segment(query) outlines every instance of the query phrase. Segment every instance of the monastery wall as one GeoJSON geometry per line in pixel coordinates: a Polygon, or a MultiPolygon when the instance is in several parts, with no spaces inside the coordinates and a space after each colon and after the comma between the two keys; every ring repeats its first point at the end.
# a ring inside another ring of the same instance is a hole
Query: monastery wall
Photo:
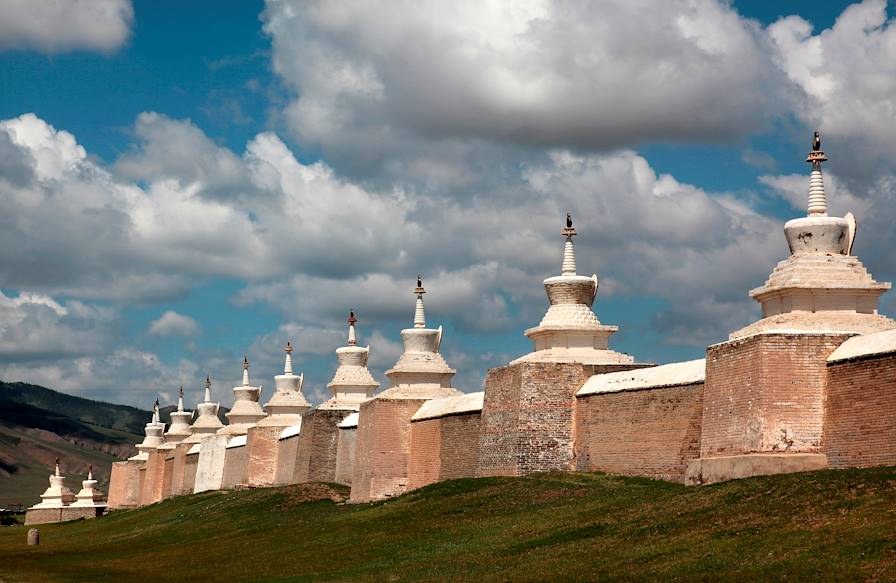
{"type": "Polygon", "coordinates": [[[139,469],[143,462],[133,461],[119,461],[112,464],[107,504],[109,509],[132,508],[139,506],[139,482],[140,474],[139,469]]]}
{"type": "Polygon", "coordinates": [[[224,464],[226,455],[226,446],[231,436],[213,434],[203,438],[200,443],[198,460],[195,477],[194,493],[221,489],[223,481],[224,464]]]}
{"type": "Polygon", "coordinates": [[[758,452],[779,453],[820,453],[824,418],[824,403],[827,356],[851,335],[847,333],[775,333],[769,332],[710,346],[707,350],[706,377],[701,444],[701,457],[728,456],[758,452]]]}
{"type": "Polygon", "coordinates": [[[293,483],[312,482],[335,482],[336,474],[338,423],[355,411],[349,410],[327,409],[314,408],[304,413],[302,419],[302,426],[297,446],[296,459],[293,479],[293,483]]]}
{"type": "Polygon", "coordinates": [[[144,466],[145,471],[141,477],[142,483],[140,490],[140,505],[152,504],[163,499],[164,472],[165,459],[167,451],[162,450],[153,450],[148,453],[148,459],[144,466]]]}
{"type": "Polygon", "coordinates": [[[481,411],[472,411],[411,422],[411,450],[409,464],[408,488],[413,489],[444,480],[476,476],[478,472],[478,457],[481,426],[481,411]]]}
{"type": "Polygon", "coordinates": [[[248,448],[246,445],[246,436],[238,436],[231,438],[231,442],[225,449],[224,462],[221,477],[221,489],[231,489],[238,485],[246,484],[248,480],[248,448]]]}
{"type": "Polygon", "coordinates": [[[350,428],[338,428],[335,482],[346,485],[351,485],[352,481],[353,468],[355,461],[357,438],[357,426],[350,428]]]}
{"type": "Polygon", "coordinates": [[[194,492],[199,459],[199,455],[198,451],[191,453],[192,447],[185,456],[184,465],[183,480],[181,484],[181,492],[186,495],[194,492]]]}
{"type": "Polygon", "coordinates": [[[280,438],[283,428],[274,426],[257,426],[249,429],[247,436],[247,483],[251,486],[272,486],[278,483],[277,477],[281,445],[280,438]]]}
{"type": "Polygon", "coordinates": [[[827,364],[827,391],[825,428],[823,444],[831,467],[838,468],[883,465],[896,465],[896,355],[896,333],[887,332],[850,339],[832,354],[827,364]]]}
{"type": "Polygon", "coordinates": [[[299,440],[299,432],[291,433],[286,437],[281,436],[278,441],[278,453],[275,479],[277,485],[289,484],[294,483],[295,465],[299,440]]]}
{"type": "Polygon", "coordinates": [[[426,400],[420,399],[389,399],[375,398],[362,404],[360,408],[356,447],[356,456],[352,479],[351,500],[359,502],[386,498],[404,493],[408,487],[408,468],[410,449],[410,419],[426,400]]]}

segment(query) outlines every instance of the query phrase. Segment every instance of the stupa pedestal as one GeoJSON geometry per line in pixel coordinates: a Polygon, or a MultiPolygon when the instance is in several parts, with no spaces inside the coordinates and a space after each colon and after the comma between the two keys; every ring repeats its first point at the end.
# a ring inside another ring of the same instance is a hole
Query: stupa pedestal
{"type": "Polygon", "coordinates": [[[817,145],[806,161],[811,163],[808,216],[788,221],[784,229],[791,256],[777,265],[764,285],[749,293],[762,306],[762,319],[730,334],[729,341],[708,347],[701,448],[701,458],[690,462],[685,481],[690,484],[710,483],[749,476],[812,470],[828,467],[822,444],[825,409],[826,358],[850,336],[896,328],[896,322],[877,313],[878,299],[891,285],[874,281],[856,257],[850,255],[857,227],[851,213],[844,217],[828,217],[821,167],[826,158],[817,145]]]}
{"type": "Polygon", "coordinates": [[[595,374],[640,368],[652,365],[636,363],[633,357],[609,349],[609,338],[619,327],[601,324],[592,308],[599,283],[598,275],[582,276],[577,274],[573,240],[576,233],[568,214],[566,227],[562,232],[565,239],[561,275],[547,278],[543,281],[550,305],[540,324],[524,332],[533,342],[533,351],[513,361],[509,365],[489,370],[486,377],[479,446],[479,475],[524,475],[532,472],[574,469],[574,414],[577,392],[589,377],[595,374]]]}
{"type": "Polygon", "coordinates": [[[268,416],[258,422],[255,427],[250,428],[247,433],[248,463],[248,483],[252,486],[269,486],[292,483],[297,444],[297,439],[281,439],[284,432],[290,429],[289,433],[302,431],[302,414],[311,407],[302,393],[303,375],[294,375],[291,355],[293,351],[292,343],[288,341],[284,350],[286,354],[283,374],[275,376],[276,392],[265,406],[268,416]]]}
{"type": "Polygon", "coordinates": [[[352,310],[348,320],[349,328],[347,345],[336,349],[339,365],[328,387],[332,396],[319,406],[309,411],[304,415],[302,429],[299,437],[294,477],[296,482],[318,481],[329,482],[336,481],[336,477],[339,425],[345,418],[359,410],[362,403],[370,399],[379,385],[373,378],[367,367],[370,348],[357,346],[355,326],[357,320],[352,310]]]}
{"type": "Polygon", "coordinates": [[[394,367],[385,373],[392,385],[389,389],[360,405],[356,449],[356,456],[352,480],[351,500],[358,502],[385,498],[404,493],[408,487],[408,469],[410,453],[410,421],[414,413],[429,399],[461,395],[460,391],[451,387],[451,380],[455,373],[447,364],[439,352],[443,329],[426,329],[422,282],[418,279],[414,328],[402,330],[401,334],[405,350],[394,367]]]}

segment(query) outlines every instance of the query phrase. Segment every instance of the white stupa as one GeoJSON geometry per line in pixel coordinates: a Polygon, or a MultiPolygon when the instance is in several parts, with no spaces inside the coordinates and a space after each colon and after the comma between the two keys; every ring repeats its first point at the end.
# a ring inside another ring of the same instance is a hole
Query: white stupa
{"type": "Polygon", "coordinates": [[[92,474],[92,464],[88,469],[88,476],[86,480],[82,481],[82,488],[76,496],[76,501],[70,505],[76,507],[86,507],[101,508],[106,506],[102,493],[96,489],[97,480],[94,480],[92,474]]]}
{"type": "Polygon", "coordinates": [[[199,443],[204,436],[214,434],[224,426],[218,417],[219,403],[212,403],[210,399],[211,385],[210,377],[206,376],[205,387],[204,401],[197,404],[196,408],[198,413],[197,417],[191,427],[192,434],[185,438],[182,443],[199,443]]]}
{"type": "Polygon", "coordinates": [[[267,415],[261,407],[259,403],[261,392],[261,386],[254,387],[249,384],[249,364],[248,359],[244,357],[243,366],[243,377],[241,385],[233,388],[234,398],[234,404],[231,410],[225,415],[230,423],[218,430],[218,434],[227,435],[246,435],[249,428],[254,426],[267,415]]]}
{"type": "Polygon", "coordinates": [[[150,423],[145,425],[145,437],[142,443],[137,445],[138,454],[128,459],[132,460],[143,461],[148,460],[148,456],[149,452],[155,450],[164,443],[164,436],[165,424],[160,421],[159,410],[159,402],[156,400],[153,407],[153,414],[150,423]]]}
{"type": "Polygon", "coordinates": [[[896,322],[878,313],[879,296],[891,288],[891,284],[875,281],[852,251],[858,225],[851,212],[844,217],[832,217],[827,215],[827,202],[821,166],[828,159],[822,150],[819,134],[815,132],[812,148],[806,160],[812,167],[809,183],[807,216],[788,221],[784,228],[791,255],[776,266],[764,285],[751,291],[750,296],[762,305],[762,319],[729,335],[734,339],[758,333],[778,331],[814,331],[867,333],[896,328],[896,322]]]}
{"type": "Polygon", "coordinates": [[[75,500],[75,496],[64,484],[65,477],[61,475],[60,471],[59,458],[55,459],[55,472],[49,476],[49,486],[45,492],[41,495],[41,502],[31,507],[30,509],[49,508],[59,508],[69,505],[75,500]]]}
{"type": "Polygon", "coordinates": [[[562,233],[565,238],[561,275],[547,278],[543,281],[550,305],[539,325],[525,331],[525,335],[534,342],[534,351],[510,363],[527,362],[575,363],[592,364],[629,364],[634,362],[633,357],[608,349],[609,337],[618,331],[618,326],[603,325],[597,318],[592,308],[599,284],[597,275],[586,276],[578,275],[574,250],[573,237],[577,234],[572,224],[571,216],[567,212],[567,224],[562,233]]]}
{"type": "Polygon", "coordinates": [[[274,376],[276,390],[271,398],[263,407],[269,415],[257,422],[258,426],[290,427],[301,423],[302,413],[309,409],[310,405],[302,393],[303,375],[294,374],[291,355],[294,349],[292,343],[288,340],[284,349],[286,354],[283,374],[274,376]]]}
{"type": "Polygon", "coordinates": [[[177,409],[170,414],[170,425],[168,431],[164,434],[165,442],[159,449],[172,449],[179,443],[183,441],[192,434],[192,429],[190,425],[194,412],[184,411],[183,396],[183,387],[179,387],[179,393],[177,409]]]}
{"type": "Polygon", "coordinates": [[[369,344],[366,348],[357,346],[355,326],[357,320],[352,309],[348,319],[349,327],[347,345],[336,349],[336,354],[339,364],[331,382],[327,385],[333,395],[318,407],[322,409],[349,410],[358,411],[361,403],[371,398],[374,392],[379,385],[374,379],[367,367],[369,352],[369,344]]]}
{"type": "Polygon", "coordinates": [[[451,387],[451,381],[456,371],[449,367],[439,352],[442,336],[442,327],[435,329],[427,328],[426,323],[423,296],[426,292],[422,284],[422,277],[418,275],[417,286],[414,291],[416,299],[414,327],[400,331],[405,350],[394,366],[385,373],[391,382],[391,387],[375,398],[421,398],[426,399],[455,396],[462,393],[451,387]]]}

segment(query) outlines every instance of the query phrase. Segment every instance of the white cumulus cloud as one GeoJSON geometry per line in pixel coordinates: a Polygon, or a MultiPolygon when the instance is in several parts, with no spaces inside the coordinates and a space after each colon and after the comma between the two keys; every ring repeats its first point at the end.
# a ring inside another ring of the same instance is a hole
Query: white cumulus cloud
{"type": "Polygon", "coordinates": [[[190,337],[199,334],[200,328],[197,322],[192,318],[174,311],[168,310],[158,319],[152,322],[148,329],[148,333],[152,335],[163,336],[175,336],[190,337]]]}
{"type": "Polygon", "coordinates": [[[109,52],[118,49],[129,38],[134,18],[134,13],[131,0],[0,0],[0,50],[19,49],[31,49],[48,53],[57,53],[78,50],[109,52]]]}

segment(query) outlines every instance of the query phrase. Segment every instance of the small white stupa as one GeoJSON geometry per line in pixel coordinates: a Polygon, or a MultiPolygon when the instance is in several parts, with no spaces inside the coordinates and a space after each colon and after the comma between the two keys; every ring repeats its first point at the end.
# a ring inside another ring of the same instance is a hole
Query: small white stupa
{"type": "Polygon", "coordinates": [[[224,435],[246,435],[249,428],[255,426],[257,422],[266,417],[265,413],[259,403],[261,392],[261,386],[254,387],[249,384],[249,364],[248,359],[244,357],[243,366],[243,377],[241,385],[233,388],[234,398],[234,404],[230,412],[226,414],[229,424],[221,428],[217,433],[224,435]]]}
{"type": "Polygon", "coordinates": [[[76,496],[76,501],[70,506],[77,507],[85,507],[102,508],[106,506],[105,501],[101,492],[95,489],[98,480],[93,480],[92,471],[92,464],[88,468],[88,475],[86,480],[82,481],[82,488],[76,496]]]}
{"type": "Polygon", "coordinates": [[[224,426],[218,417],[219,403],[212,403],[210,399],[211,385],[210,377],[207,376],[205,383],[204,401],[197,404],[196,408],[198,413],[197,417],[191,427],[192,434],[184,439],[182,443],[199,443],[204,436],[214,434],[224,426]]]}
{"type": "Polygon", "coordinates": [[[441,326],[437,329],[426,328],[426,323],[423,296],[426,292],[422,284],[422,277],[418,274],[417,285],[414,291],[416,298],[414,327],[402,330],[401,335],[405,350],[394,366],[385,373],[391,382],[391,387],[376,397],[385,399],[394,398],[426,399],[455,396],[461,394],[458,390],[451,387],[451,381],[456,371],[448,366],[439,351],[443,332],[441,326]]]}
{"type": "Polygon", "coordinates": [[[168,430],[165,434],[165,443],[159,448],[172,449],[179,443],[183,441],[193,433],[190,424],[194,412],[184,411],[183,396],[183,386],[180,386],[179,391],[177,410],[170,414],[170,426],[168,430]]]}
{"type": "Polygon", "coordinates": [[[851,212],[842,217],[829,217],[821,164],[828,159],[822,150],[819,133],[815,132],[812,147],[806,160],[812,167],[809,183],[807,216],[788,221],[784,228],[791,255],[776,266],[763,286],[752,290],[749,295],[762,305],[762,319],[731,334],[730,340],[758,333],[784,330],[868,333],[896,328],[896,322],[878,313],[878,298],[891,287],[889,283],[875,281],[852,251],[858,225],[851,212]]]}
{"type": "Polygon", "coordinates": [[[310,405],[302,393],[303,375],[294,374],[291,355],[294,349],[292,342],[288,340],[284,349],[286,354],[283,374],[274,376],[276,390],[273,396],[263,407],[269,415],[257,422],[258,426],[290,427],[301,423],[302,414],[309,409],[310,405]]]}
{"type": "Polygon", "coordinates": [[[142,443],[137,445],[138,454],[128,459],[132,460],[143,461],[148,460],[148,456],[149,452],[155,450],[164,443],[164,436],[165,424],[160,421],[159,410],[159,404],[158,399],[154,402],[152,420],[145,426],[145,437],[142,443]]]}
{"type": "Polygon", "coordinates": [[[609,337],[618,331],[618,326],[602,325],[592,309],[599,283],[598,275],[586,276],[578,275],[577,271],[573,240],[577,233],[573,226],[571,215],[567,212],[566,225],[562,232],[565,239],[561,275],[547,278],[543,282],[550,304],[549,308],[539,325],[523,332],[534,342],[534,351],[510,363],[534,362],[600,364],[629,364],[634,362],[633,357],[608,349],[609,337]]]}
{"type": "Polygon", "coordinates": [[[69,505],[76,499],[74,494],[64,485],[65,477],[61,475],[60,469],[59,458],[55,459],[55,472],[49,476],[49,486],[45,492],[41,495],[41,502],[31,507],[30,509],[49,508],[59,508],[69,505]]]}
{"type": "Polygon", "coordinates": [[[371,398],[374,392],[379,385],[374,379],[367,367],[369,352],[369,344],[366,348],[357,346],[355,326],[357,322],[354,311],[350,310],[348,321],[349,327],[347,345],[336,349],[336,354],[339,364],[331,382],[327,385],[333,395],[318,407],[322,409],[329,409],[358,411],[361,403],[371,398]]]}

